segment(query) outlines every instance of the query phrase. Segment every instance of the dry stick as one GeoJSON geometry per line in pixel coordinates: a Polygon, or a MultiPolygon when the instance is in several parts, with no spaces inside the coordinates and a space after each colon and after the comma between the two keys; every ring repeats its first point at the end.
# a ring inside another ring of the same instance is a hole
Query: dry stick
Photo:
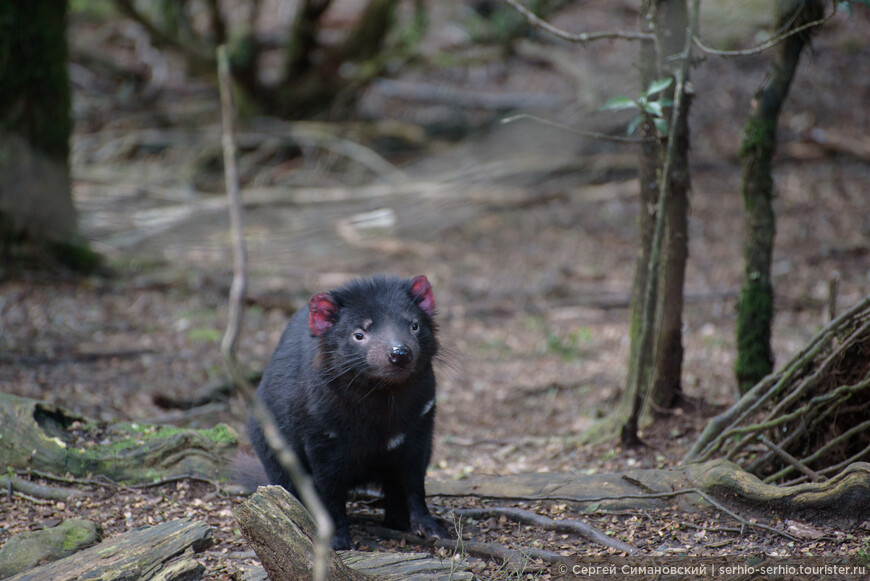
{"type": "MultiPolygon", "coordinates": [[[[779,447],[787,450],[797,438],[812,431],[831,414],[837,412],[841,406],[855,394],[870,387],[870,375],[858,383],[849,385],[842,385],[831,391],[822,395],[814,397],[803,405],[788,413],[767,421],[752,425],[739,427],[729,430],[728,435],[743,435],[756,433],[779,426],[792,420],[800,418],[800,423],[796,426],[789,427],[787,436],[779,442],[779,447]],[[818,413],[819,407],[823,407],[822,412],[818,413]]],[[[744,469],[751,473],[757,473],[760,468],[770,462],[773,454],[767,453],[759,457],[744,469]]],[[[817,473],[824,474],[824,470],[817,473]]]]}
{"type": "Polygon", "coordinates": [[[539,559],[551,563],[557,563],[574,564],[574,560],[554,552],[532,548],[520,550],[511,549],[494,543],[471,541],[461,539],[446,539],[442,538],[430,540],[420,536],[379,526],[372,526],[367,529],[373,534],[379,537],[395,540],[402,540],[416,545],[442,547],[452,550],[461,554],[465,553],[483,558],[497,558],[515,565],[524,563],[531,559],[539,559]]]}
{"type": "MultiPolygon", "coordinates": [[[[869,334],[870,334],[870,320],[851,333],[826,359],[819,368],[819,371],[812,375],[818,376],[817,382],[821,380],[835,364],[837,359],[853,345],[856,339],[860,339],[869,334]]],[[[775,417],[815,385],[815,382],[802,382],[798,389],[796,389],[785,398],[781,399],[773,409],[768,414],[765,420],[775,417]]]]}
{"type": "Polygon", "coordinates": [[[516,522],[532,525],[543,529],[562,533],[577,534],[591,541],[627,554],[632,555],[640,553],[639,549],[610,536],[598,529],[578,519],[557,520],[528,510],[511,507],[488,507],[490,508],[466,509],[461,509],[453,511],[458,515],[477,519],[503,516],[516,522]]]}
{"type": "MultiPolygon", "coordinates": [[[[840,472],[840,471],[853,463],[858,461],[865,456],[870,455],[870,444],[867,447],[843,461],[835,465],[830,466],[818,471],[820,475],[834,474],[840,472]]],[[[796,484],[803,481],[802,476],[800,478],[784,483],[785,486],[796,484]]]]}
{"type": "MultiPolygon", "coordinates": [[[[863,431],[870,430],[870,419],[853,427],[830,441],[810,455],[802,459],[801,462],[808,463],[815,461],[823,457],[825,453],[836,445],[840,444],[848,440],[853,436],[858,434],[863,431]]],[[[769,476],[764,479],[765,482],[773,482],[785,476],[791,471],[791,467],[785,467],[776,473],[769,476]]]]}
{"type": "MultiPolygon", "coordinates": [[[[724,431],[720,436],[722,442],[739,432],[759,432],[774,423],[783,410],[794,403],[809,390],[829,375],[829,372],[843,353],[853,346],[854,342],[863,338],[870,330],[870,320],[862,326],[851,333],[849,337],[842,341],[834,351],[826,356],[824,361],[813,373],[791,389],[773,408],[759,424],[741,427],[737,426],[724,431]]],[[[735,445],[725,457],[729,460],[733,460],[735,456],[754,440],[750,438],[744,438],[735,445]]],[[[829,406],[822,414],[822,418],[836,410],[835,406],[829,406]]],[[[794,430],[787,439],[788,443],[792,442],[800,433],[794,430]]],[[[856,388],[862,388],[861,384],[857,384],[856,388]]],[[[783,447],[787,447],[786,442],[782,442],[783,447]]],[[[747,416],[745,414],[739,421],[747,416]]]]}
{"type": "Polygon", "coordinates": [[[860,312],[870,308],[870,295],[840,315],[826,327],[819,331],[793,360],[794,364],[766,378],[757,384],[730,408],[710,421],[681,463],[701,462],[709,458],[716,450],[722,446],[730,430],[734,429],[747,417],[780,391],[792,377],[801,372],[830,344],[832,338],[860,312]]]}
{"type": "MultiPolygon", "coordinates": [[[[548,495],[542,496],[519,495],[515,496],[499,496],[499,500],[552,501],[559,501],[593,503],[605,500],[645,499],[666,498],[687,494],[696,494],[713,506],[741,523],[741,534],[746,527],[757,528],[778,534],[793,541],[797,539],[792,535],[769,526],[747,520],[715,500],[706,492],[698,488],[687,488],[668,492],[638,494],[608,495],[586,498],[555,496],[548,495]]],[[[453,497],[458,496],[464,496],[482,498],[492,498],[485,495],[470,494],[466,492],[451,494],[441,493],[437,496],[453,497]]]]}
{"type": "Polygon", "coordinates": [[[786,462],[810,478],[814,482],[824,481],[826,479],[816,472],[812,470],[800,461],[780,447],[766,438],[764,435],[760,435],[759,439],[762,443],[773,451],[786,462]]]}
{"type": "Polygon", "coordinates": [[[255,394],[252,387],[235,359],[235,352],[242,324],[243,304],[247,283],[246,252],[243,233],[242,207],[238,176],[235,141],[233,135],[234,108],[232,100],[232,83],[226,46],[222,45],[217,49],[218,71],[224,132],[223,139],[225,174],[232,233],[234,264],[234,275],[229,298],[229,317],[227,329],[221,343],[221,352],[227,371],[240,391],[251,406],[251,413],[261,426],[267,443],[275,453],[281,465],[289,474],[301,498],[317,524],[317,537],[314,544],[314,563],[312,577],[315,581],[327,581],[331,539],[334,529],[332,519],[319,499],[310,476],[304,471],[298,458],[283,437],[271,412],[255,394]]]}

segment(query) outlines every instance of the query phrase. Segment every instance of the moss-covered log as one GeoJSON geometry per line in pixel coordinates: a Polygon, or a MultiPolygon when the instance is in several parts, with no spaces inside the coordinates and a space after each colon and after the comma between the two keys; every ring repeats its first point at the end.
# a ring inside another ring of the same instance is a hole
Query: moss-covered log
{"type": "Polygon", "coordinates": [[[185,518],[120,534],[70,556],[19,574],[5,581],[35,581],[39,580],[68,581],[83,579],[99,579],[105,581],[117,581],[135,579],[139,581],[182,581],[201,578],[204,567],[189,555],[188,548],[198,554],[213,545],[213,530],[204,523],[185,518]]]}
{"type": "Polygon", "coordinates": [[[94,545],[102,540],[103,532],[100,526],[90,521],[81,519],[69,519],[55,527],[23,532],[13,536],[0,548],[0,580],[29,570],[35,567],[67,557],[83,549],[94,545]]]}
{"type": "Polygon", "coordinates": [[[96,422],[70,413],[48,403],[0,393],[0,467],[16,470],[33,470],[84,477],[100,475],[117,482],[146,483],[177,476],[188,476],[220,481],[228,480],[231,476],[230,464],[236,453],[238,441],[232,430],[222,424],[206,431],[145,424],[96,422]]]}

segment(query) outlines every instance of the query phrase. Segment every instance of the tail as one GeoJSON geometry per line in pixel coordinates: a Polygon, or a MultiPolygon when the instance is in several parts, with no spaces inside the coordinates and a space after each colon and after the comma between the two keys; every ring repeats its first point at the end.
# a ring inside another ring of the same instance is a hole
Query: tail
{"type": "Polygon", "coordinates": [[[259,459],[249,453],[239,452],[233,462],[232,465],[236,483],[240,485],[246,493],[254,493],[258,487],[268,485],[269,481],[264,468],[259,459]]]}

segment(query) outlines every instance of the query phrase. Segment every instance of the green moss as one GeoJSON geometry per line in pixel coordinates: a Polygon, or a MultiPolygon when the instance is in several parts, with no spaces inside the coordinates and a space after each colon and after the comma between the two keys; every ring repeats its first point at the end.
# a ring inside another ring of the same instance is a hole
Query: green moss
{"type": "Polygon", "coordinates": [[[773,292],[772,285],[759,277],[750,277],[743,285],[738,306],[737,335],[737,358],[735,364],[735,371],[741,393],[744,393],[773,370],[773,358],[770,346],[771,326],[773,315],[773,292]]]}
{"type": "Polygon", "coordinates": [[[117,453],[127,450],[146,446],[151,442],[159,441],[171,438],[180,433],[185,433],[197,434],[216,444],[223,444],[234,445],[239,441],[234,431],[224,424],[219,424],[213,428],[200,430],[161,425],[130,423],[119,423],[111,425],[111,432],[103,435],[106,425],[95,423],[84,426],[83,431],[94,434],[94,439],[109,440],[109,442],[94,448],[79,450],[83,455],[91,457],[101,457],[108,453],[117,453]]]}
{"type": "Polygon", "coordinates": [[[748,120],[744,127],[743,136],[739,154],[742,158],[746,156],[755,156],[759,152],[773,147],[773,142],[776,132],[776,122],[752,117],[748,120]]]}

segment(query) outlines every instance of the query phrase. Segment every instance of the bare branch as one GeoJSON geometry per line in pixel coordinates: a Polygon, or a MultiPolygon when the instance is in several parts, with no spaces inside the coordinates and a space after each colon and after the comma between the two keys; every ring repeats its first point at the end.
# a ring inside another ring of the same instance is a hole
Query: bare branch
{"type": "Polygon", "coordinates": [[[522,15],[523,15],[532,27],[539,28],[548,32],[561,39],[571,42],[583,44],[593,41],[606,39],[615,40],[628,40],[632,41],[645,40],[654,41],[654,35],[645,33],[618,31],[583,33],[571,33],[552,25],[541,19],[516,0],[503,0],[508,4],[518,11],[522,15]]]}
{"type": "MultiPolygon", "coordinates": [[[[706,46],[702,42],[696,35],[693,39],[694,43],[701,51],[709,54],[728,57],[735,56],[748,56],[761,53],[773,47],[792,36],[810,28],[823,25],[829,21],[837,13],[836,4],[835,2],[833,9],[829,14],[824,17],[804,24],[789,30],[785,33],[777,34],[763,43],[751,48],[738,50],[721,50],[706,46]]],[[[510,2],[513,0],[504,0],[510,2]]]]}

